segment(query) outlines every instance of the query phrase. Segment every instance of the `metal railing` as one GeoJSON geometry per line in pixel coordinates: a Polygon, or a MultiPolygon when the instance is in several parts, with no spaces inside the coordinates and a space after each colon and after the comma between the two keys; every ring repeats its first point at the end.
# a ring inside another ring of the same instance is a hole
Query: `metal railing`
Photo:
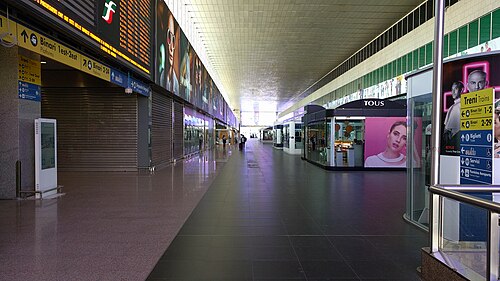
{"type": "Polygon", "coordinates": [[[486,200],[462,193],[463,192],[486,193],[491,193],[500,192],[500,186],[495,185],[485,186],[443,186],[437,185],[428,187],[430,194],[430,214],[429,218],[430,250],[433,255],[442,254],[440,248],[444,242],[443,233],[444,213],[443,198],[446,198],[458,201],[460,203],[465,203],[488,211],[488,229],[487,248],[486,280],[495,281],[499,280],[499,253],[500,245],[499,224],[500,204],[498,203],[486,200]]]}

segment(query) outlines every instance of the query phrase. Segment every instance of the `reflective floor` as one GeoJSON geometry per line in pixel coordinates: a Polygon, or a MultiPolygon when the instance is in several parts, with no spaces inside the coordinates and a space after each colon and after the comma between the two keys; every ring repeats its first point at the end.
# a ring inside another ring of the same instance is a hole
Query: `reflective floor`
{"type": "Polygon", "coordinates": [[[402,218],[405,202],[406,174],[401,172],[328,172],[301,160],[299,156],[292,156],[257,142],[250,142],[244,153],[236,151],[211,186],[182,229],[149,276],[148,280],[419,280],[415,269],[420,265],[420,248],[427,245],[427,235],[404,222],[402,218]]]}
{"type": "Polygon", "coordinates": [[[63,190],[64,194],[56,199],[9,201],[0,201],[0,280],[41,280],[145,280],[155,265],[225,163],[232,152],[228,150],[191,158],[151,174],[147,173],[59,173],[59,183],[64,186],[63,190]]]}
{"type": "Polygon", "coordinates": [[[363,280],[419,280],[415,270],[420,264],[420,248],[427,245],[426,234],[403,221],[405,202],[406,176],[404,172],[329,172],[250,138],[244,153],[230,148],[217,150],[183,161],[154,173],[60,173],[59,180],[65,194],[55,199],[11,201],[0,201],[0,280],[363,280]]]}

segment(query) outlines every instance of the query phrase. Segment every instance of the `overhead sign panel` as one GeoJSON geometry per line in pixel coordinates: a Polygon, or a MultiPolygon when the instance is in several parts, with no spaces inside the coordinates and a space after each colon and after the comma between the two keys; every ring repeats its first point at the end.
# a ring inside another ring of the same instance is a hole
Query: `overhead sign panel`
{"type": "Polygon", "coordinates": [[[151,58],[152,18],[152,6],[155,1],[141,0],[67,0],[63,1],[53,0],[19,0],[25,5],[35,9],[66,27],[69,31],[77,34],[87,39],[89,43],[120,61],[128,63],[131,67],[151,79],[151,58]]]}
{"type": "Polygon", "coordinates": [[[80,62],[81,56],[78,52],[47,37],[41,34],[19,24],[17,30],[18,31],[17,38],[19,46],[32,51],[69,66],[75,68],[80,69],[80,62]]]}

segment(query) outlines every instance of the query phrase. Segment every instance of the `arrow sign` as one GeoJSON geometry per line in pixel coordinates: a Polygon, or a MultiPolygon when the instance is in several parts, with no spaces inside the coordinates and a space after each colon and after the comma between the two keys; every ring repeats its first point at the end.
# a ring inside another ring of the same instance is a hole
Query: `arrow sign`
{"type": "Polygon", "coordinates": [[[28,35],[26,31],[27,30],[23,30],[23,33],[22,31],[21,35],[23,38],[25,44],[28,38],[28,35]]]}

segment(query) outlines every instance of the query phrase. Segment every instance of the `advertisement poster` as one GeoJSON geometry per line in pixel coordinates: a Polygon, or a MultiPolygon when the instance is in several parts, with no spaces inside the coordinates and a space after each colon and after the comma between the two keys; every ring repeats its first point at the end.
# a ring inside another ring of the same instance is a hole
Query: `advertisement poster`
{"type": "Polygon", "coordinates": [[[180,51],[180,66],[179,70],[180,96],[185,100],[193,103],[191,95],[191,63],[194,53],[193,49],[187,38],[181,30],[180,51]]]}
{"type": "Polygon", "coordinates": [[[460,98],[462,94],[470,93],[487,88],[494,88],[500,86],[500,76],[492,74],[500,72],[500,58],[493,56],[479,58],[470,58],[452,62],[446,63],[443,70],[443,105],[441,143],[441,155],[460,156],[460,121],[461,113],[460,98]]]}
{"type": "Polygon", "coordinates": [[[157,35],[155,53],[156,53],[155,82],[172,93],[179,96],[180,94],[179,74],[180,58],[180,43],[181,31],[179,26],[173,15],[166,5],[163,1],[158,1],[157,14],[157,24],[156,29],[157,35]]]}
{"type": "MultiPolygon", "coordinates": [[[[369,117],[365,119],[365,156],[364,167],[404,168],[407,166],[407,121],[405,117],[369,117]]],[[[421,151],[422,127],[422,123],[420,118],[414,126],[415,133],[414,137],[415,141],[416,151],[421,151]]],[[[419,166],[420,158],[416,154],[414,157],[415,165],[419,166]]]]}

